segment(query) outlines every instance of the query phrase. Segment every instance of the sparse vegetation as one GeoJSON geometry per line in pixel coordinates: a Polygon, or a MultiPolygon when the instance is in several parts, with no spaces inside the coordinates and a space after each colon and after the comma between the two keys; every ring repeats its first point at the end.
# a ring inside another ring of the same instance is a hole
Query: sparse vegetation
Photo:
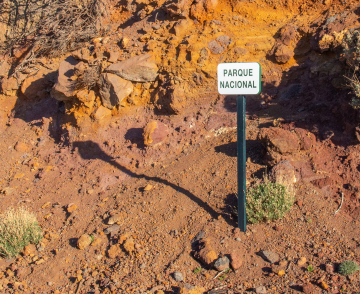
{"type": "Polygon", "coordinates": [[[249,223],[255,223],[263,221],[270,221],[282,218],[285,214],[291,207],[294,201],[294,197],[287,190],[285,186],[277,183],[273,183],[265,180],[265,183],[260,184],[254,187],[249,189],[246,197],[247,202],[246,204],[247,214],[247,218],[249,223]]]}
{"type": "Polygon", "coordinates": [[[202,269],[203,268],[199,267],[193,270],[194,274],[198,274],[202,269]]]}
{"type": "Polygon", "coordinates": [[[314,266],[310,265],[308,265],[307,270],[309,273],[313,272],[315,268],[314,266]]]}
{"type": "Polygon", "coordinates": [[[30,70],[36,67],[39,63],[44,65],[39,58],[41,56],[59,56],[82,47],[93,38],[103,35],[108,30],[103,20],[108,14],[106,0],[57,0],[53,1],[45,0],[37,0],[33,1],[25,0],[10,0],[0,2],[0,22],[7,25],[6,35],[0,36],[0,49],[7,53],[14,48],[22,48],[23,54],[22,62],[16,66],[18,70],[30,70]]]}
{"type": "Polygon", "coordinates": [[[354,95],[352,99],[351,104],[355,109],[360,109],[360,80],[359,82],[360,72],[360,31],[356,30],[350,33],[349,33],[344,37],[342,45],[344,51],[342,57],[350,68],[350,74],[348,74],[347,78],[349,82],[349,85],[354,95]]]}
{"type": "Polygon", "coordinates": [[[338,270],[341,275],[347,276],[351,275],[360,269],[358,264],[356,262],[348,260],[349,261],[344,261],[344,262],[340,264],[339,269],[340,270],[338,270]]]}
{"type": "Polygon", "coordinates": [[[0,255],[4,257],[14,257],[18,255],[24,248],[26,246],[31,243],[36,244],[41,240],[42,236],[42,231],[37,222],[35,215],[31,213],[24,208],[20,208],[16,210],[14,209],[9,209],[0,216],[0,255]]]}

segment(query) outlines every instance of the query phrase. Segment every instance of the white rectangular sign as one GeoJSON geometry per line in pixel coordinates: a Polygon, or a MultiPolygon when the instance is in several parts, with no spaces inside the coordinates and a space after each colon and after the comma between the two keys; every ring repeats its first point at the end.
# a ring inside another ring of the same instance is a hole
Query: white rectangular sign
{"type": "Polygon", "coordinates": [[[248,95],[259,94],[261,91],[261,67],[259,63],[255,62],[245,62],[243,63],[222,63],[218,64],[217,70],[218,84],[218,93],[225,95],[248,95]]]}

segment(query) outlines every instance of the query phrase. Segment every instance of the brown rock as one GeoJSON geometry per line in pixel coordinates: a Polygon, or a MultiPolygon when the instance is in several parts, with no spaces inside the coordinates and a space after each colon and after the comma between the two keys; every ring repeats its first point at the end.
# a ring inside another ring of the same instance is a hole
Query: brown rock
{"type": "Polygon", "coordinates": [[[123,244],[123,246],[126,252],[130,254],[135,250],[135,244],[133,239],[132,238],[128,238],[123,244]]]}
{"type": "Polygon", "coordinates": [[[117,244],[113,245],[112,245],[107,252],[109,258],[113,258],[112,259],[117,257],[117,256],[121,255],[122,252],[120,246],[117,244]]]}
{"type": "Polygon", "coordinates": [[[14,147],[14,148],[16,151],[24,153],[29,151],[30,147],[26,144],[21,142],[17,142],[14,147]]]}
{"type": "Polygon", "coordinates": [[[75,212],[73,211],[77,210],[78,206],[76,204],[72,203],[68,205],[67,208],[67,212],[70,213],[75,212]]]}
{"type": "Polygon", "coordinates": [[[37,250],[35,245],[34,244],[30,244],[26,246],[25,245],[24,252],[23,251],[24,255],[29,255],[36,254],[37,250]]]}
{"type": "Polygon", "coordinates": [[[77,91],[76,97],[86,106],[90,108],[92,106],[93,106],[96,96],[94,91],[90,90],[89,92],[87,89],[83,89],[78,92],[77,91]]]}
{"type": "Polygon", "coordinates": [[[100,121],[105,119],[111,117],[111,110],[108,109],[108,108],[101,106],[97,107],[99,108],[94,109],[96,110],[92,113],[92,118],[97,121],[100,121]]]}
{"type": "Polygon", "coordinates": [[[129,59],[110,65],[106,70],[106,72],[112,73],[117,75],[122,78],[130,81],[139,82],[150,82],[155,80],[158,74],[158,68],[155,62],[155,57],[151,54],[145,54],[129,58],[129,59]]]}
{"type": "Polygon", "coordinates": [[[315,292],[315,288],[312,284],[308,283],[304,285],[303,284],[302,289],[303,293],[307,294],[311,294],[315,292]]]}
{"type": "Polygon", "coordinates": [[[170,14],[170,16],[179,16],[187,18],[189,15],[190,7],[193,1],[191,0],[173,0],[164,7],[166,11],[166,12],[170,14]]]}
{"type": "Polygon", "coordinates": [[[48,69],[42,68],[36,73],[28,76],[23,82],[21,86],[21,92],[29,99],[33,98],[40,97],[45,94],[43,92],[48,93],[45,91],[50,90],[50,89],[53,84],[54,76],[55,78],[55,73],[48,69]]]}
{"type": "Polygon", "coordinates": [[[255,288],[255,293],[260,294],[267,294],[267,291],[265,286],[259,286],[255,288]]]}
{"type": "Polygon", "coordinates": [[[316,138],[314,134],[309,132],[304,129],[299,128],[295,128],[295,132],[298,136],[300,139],[300,147],[301,149],[306,151],[310,150],[316,141],[316,138]]]}
{"type": "Polygon", "coordinates": [[[180,294],[202,294],[206,292],[204,288],[196,286],[192,286],[188,284],[184,284],[186,285],[180,289],[180,294]]]}
{"type": "Polygon", "coordinates": [[[112,225],[119,222],[123,219],[123,215],[121,214],[116,214],[112,216],[111,216],[108,221],[108,224],[111,225],[112,225]]]}
{"type": "Polygon", "coordinates": [[[132,83],[122,78],[117,75],[110,73],[104,73],[103,75],[102,73],[99,81],[100,93],[103,105],[109,109],[113,109],[114,107],[118,105],[127,97],[133,92],[133,87],[132,83]]]}
{"type": "Polygon", "coordinates": [[[297,152],[300,150],[300,146],[298,138],[296,134],[286,130],[274,127],[266,128],[261,129],[260,133],[258,138],[262,141],[263,145],[269,150],[269,149],[281,154],[289,154],[297,152]]]}
{"type": "Polygon", "coordinates": [[[167,110],[169,112],[177,114],[181,113],[186,107],[186,96],[184,88],[180,85],[175,85],[177,86],[172,86],[160,89],[158,94],[157,96],[156,103],[158,108],[161,109],[167,110]]]}
{"type": "Polygon", "coordinates": [[[75,97],[77,91],[76,86],[77,88],[77,82],[70,78],[74,76],[74,72],[76,65],[80,62],[71,56],[68,56],[65,60],[61,62],[59,67],[57,81],[53,87],[51,93],[54,98],[60,101],[70,100],[75,97]]]}
{"type": "Polygon", "coordinates": [[[199,1],[195,1],[195,2],[191,7],[190,13],[191,17],[196,19],[200,22],[204,22],[209,17],[209,13],[213,13],[215,10],[218,4],[218,0],[197,0],[199,1]]]}
{"type": "Polygon", "coordinates": [[[243,259],[240,254],[236,251],[233,251],[230,253],[231,267],[235,270],[239,269],[242,265],[243,263],[243,259]]]}
{"type": "Polygon", "coordinates": [[[217,254],[216,254],[211,245],[211,241],[208,239],[201,239],[199,242],[199,250],[196,252],[195,252],[194,256],[206,265],[212,265],[214,261],[218,258],[217,254]]]}
{"type": "Polygon", "coordinates": [[[297,265],[300,266],[304,266],[306,264],[307,260],[305,257],[302,257],[298,260],[297,265]]]}
{"type": "Polygon", "coordinates": [[[90,50],[86,47],[85,47],[83,48],[82,48],[73,52],[72,55],[75,59],[82,61],[88,62],[91,58],[91,54],[90,50]]]}
{"type": "Polygon", "coordinates": [[[88,234],[84,234],[78,239],[77,243],[77,247],[82,250],[83,249],[84,249],[90,245],[92,241],[92,239],[88,234]]]}
{"type": "Polygon", "coordinates": [[[288,46],[293,44],[297,39],[297,33],[293,26],[287,25],[282,28],[281,28],[280,32],[279,41],[281,41],[283,44],[288,46]]]}
{"type": "Polygon", "coordinates": [[[16,96],[17,91],[19,87],[17,80],[13,77],[9,77],[11,78],[3,78],[1,81],[1,89],[3,94],[9,96],[16,96]]]}
{"type": "Polygon", "coordinates": [[[11,65],[6,61],[8,60],[3,60],[5,61],[0,62],[0,77],[4,77],[6,78],[8,77],[8,73],[11,67],[11,65]]]}
{"type": "Polygon", "coordinates": [[[285,160],[280,162],[274,166],[269,174],[269,178],[272,182],[280,184],[285,186],[290,192],[294,192],[293,187],[297,180],[294,167],[291,165],[289,161],[285,160]]]}
{"type": "Polygon", "coordinates": [[[184,34],[188,31],[191,26],[192,28],[193,22],[191,20],[187,19],[183,19],[178,21],[174,24],[173,30],[174,29],[175,36],[179,37],[184,34]]]}
{"type": "Polygon", "coordinates": [[[212,54],[219,54],[223,53],[226,48],[225,46],[221,44],[214,40],[208,43],[208,48],[212,54]]]}
{"type": "Polygon", "coordinates": [[[157,121],[153,121],[148,123],[144,129],[143,135],[144,139],[144,143],[146,146],[150,146],[154,147],[154,146],[158,145],[164,141],[168,135],[168,129],[166,125],[161,122],[157,121]]]}
{"type": "Polygon", "coordinates": [[[294,50],[289,47],[285,45],[281,44],[280,45],[278,44],[274,52],[275,60],[279,63],[287,63],[294,55],[294,50]]]}

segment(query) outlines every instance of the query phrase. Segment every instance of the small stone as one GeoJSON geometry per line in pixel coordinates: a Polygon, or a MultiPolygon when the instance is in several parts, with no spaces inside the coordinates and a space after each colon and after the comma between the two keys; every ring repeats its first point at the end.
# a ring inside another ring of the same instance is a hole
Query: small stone
{"type": "Polygon", "coordinates": [[[267,292],[266,288],[264,287],[266,286],[259,286],[255,288],[255,293],[260,294],[266,294],[267,292]]]}
{"type": "Polygon", "coordinates": [[[92,241],[91,246],[95,246],[93,247],[100,245],[102,243],[102,239],[98,238],[94,238],[93,243],[92,241]]]}
{"type": "Polygon", "coordinates": [[[277,47],[275,50],[275,58],[278,63],[282,63],[283,64],[288,62],[294,55],[294,51],[288,46],[281,44],[277,46],[277,47]]]}
{"type": "Polygon", "coordinates": [[[334,265],[332,264],[326,264],[325,267],[326,272],[331,274],[334,273],[334,265]]]}
{"type": "Polygon", "coordinates": [[[219,44],[217,41],[213,40],[208,43],[208,49],[209,49],[211,53],[216,54],[220,54],[224,52],[225,48],[225,46],[219,44]]]}
{"type": "Polygon", "coordinates": [[[145,186],[144,191],[149,191],[153,189],[153,186],[150,184],[149,184],[145,186]]]}
{"type": "Polygon", "coordinates": [[[279,255],[273,252],[264,250],[260,252],[260,256],[264,258],[267,261],[273,264],[274,263],[278,262],[279,260],[279,255]]]}
{"type": "Polygon", "coordinates": [[[219,36],[216,40],[217,41],[223,45],[228,46],[231,44],[232,40],[229,36],[225,35],[221,35],[223,36],[219,36]]]}
{"type": "Polygon", "coordinates": [[[120,226],[116,224],[113,225],[109,227],[104,230],[104,234],[109,234],[115,232],[117,232],[120,228],[120,226]]]}
{"type": "Polygon", "coordinates": [[[323,281],[320,282],[320,287],[325,290],[326,290],[330,287],[323,281]]]}
{"type": "Polygon", "coordinates": [[[77,247],[82,250],[83,249],[84,249],[90,245],[92,241],[92,239],[88,234],[84,234],[78,239],[77,243],[77,247]]]}
{"type": "Polygon", "coordinates": [[[174,272],[173,275],[174,279],[176,282],[180,282],[184,280],[182,273],[178,272],[174,272]]]}
{"type": "Polygon", "coordinates": [[[297,207],[300,207],[300,209],[303,205],[303,201],[299,200],[295,203],[299,206],[297,207]]]}
{"type": "Polygon", "coordinates": [[[302,257],[298,260],[297,265],[300,266],[304,266],[306,264],[307,260],[305,257],[302,257]]]}
{"type": "Polygon", "coordinates": [[[144,144],[147,146],[151,146],[152,147],[157,146],[163,142],[166,138],[168,135],[168,129],[166,125],[159,121],[150,121],[145,127],[143,133],[144,140],[144,144]]]}
{"type": "Polygon", "coordinates": [[[34,244],[30,244],[26,246],[25,245],[24,252],[23,251],[24,255],[29,256],[32,254],[35,254],[37,252],[36,247],[34,244]]]}
{"type": "Polygon", "coordinates": [[[97,107],[99,108],[94,109],[96,110],[91,115],[94,120],[98,121],[105,120],[103,119],[107,118],[111,117],[111,110],[105,107],[101,106],[97,107]]]}
{"type": "Polygon", "coordinates": [[[123,246],[126,252],[130,254],[135,250],[135,244],[133,238],[129,238],[124,242],[123,246]]]}
{"type": "Polygon", "coordinates": [[[16,96],[19,86],[16,78],[12,77],[8,78],[3,78],[0,85],[1,87],[2,93],[8,96],[16,96]]]}
{"type": "Polygon", "coordinates": [[[281,269],[282,270],[280,270],[277,272],[278,276],[284,276],[285,275],[285,271],[281,269]]]}
{"type": "Polygon", "coordinates": [[[112,245],[107,252],[109,258],[113,259],[120,255],[121,255],[122,252],[120,246],[117,244],[113,245],[112,245]]]}
{"type": "Polygon", "coordinates": [[[115,224],[121,221],[123,217],[121,214],[116,214],[112,216],[111,216],[108,221],[108,224],[111,225],[115,224]]]}
{"type": "Polygon", "coordinates": [[[218,257],[214,250],[212,248],[211,243],[209,239],[201,239],[199,242],[199,251],[195,253],[194,257],[200,260],[200,261],[209,266],[210,265],[215,261],[218,257]]]}
{"type": "Polygon", "coordinates": [[[67,208],[67,212],[70,213],[75,212],[73,211],[77,210],[78,206],[76,204],[72,203],[68,205],[67,208]]]}
{"type": "Polygon", "coordinates": [[[24,153],[28,151],[29,151],[29,146],[26,144],[21,142],[17,142],[14,147],[15,150],[19,152],[24,153]]]}
{"type": "Polygon", "coordinates": [[[223,256],[225,257],[220,258],[215,261],[214,266],[218,271],[221,271],[225,270],[229,268],[229,264],[230,262],[228,258],[229,257],[223,256]]]}
{"type": "Polygon", "coordinates": [[[235,252],[237,251],[233,251],[230,253],[231,267],[235,270],[236,270],[240,268],[243,263],[243,260],[239,253],[235,252]]]}
{"type": "Polygon", "coordinates": [[[302,289],[303,293],[307,294],[311,294],[314,293],[315,290],[313,285],[309,283],[308,283],[304,285],[303,284],[302,289]]]}

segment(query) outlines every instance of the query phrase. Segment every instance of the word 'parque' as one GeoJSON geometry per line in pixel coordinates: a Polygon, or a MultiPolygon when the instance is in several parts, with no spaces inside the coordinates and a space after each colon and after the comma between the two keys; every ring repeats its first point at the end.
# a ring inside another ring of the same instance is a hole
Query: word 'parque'
{"type": "Polygon", "coordinates": [[[229,69],[231,70],[224,69],[223,74],[224,72],[224,77],[228,76],[229,77],[238,77],[249,76],[253,76],[253,69],[229,69]]]}

